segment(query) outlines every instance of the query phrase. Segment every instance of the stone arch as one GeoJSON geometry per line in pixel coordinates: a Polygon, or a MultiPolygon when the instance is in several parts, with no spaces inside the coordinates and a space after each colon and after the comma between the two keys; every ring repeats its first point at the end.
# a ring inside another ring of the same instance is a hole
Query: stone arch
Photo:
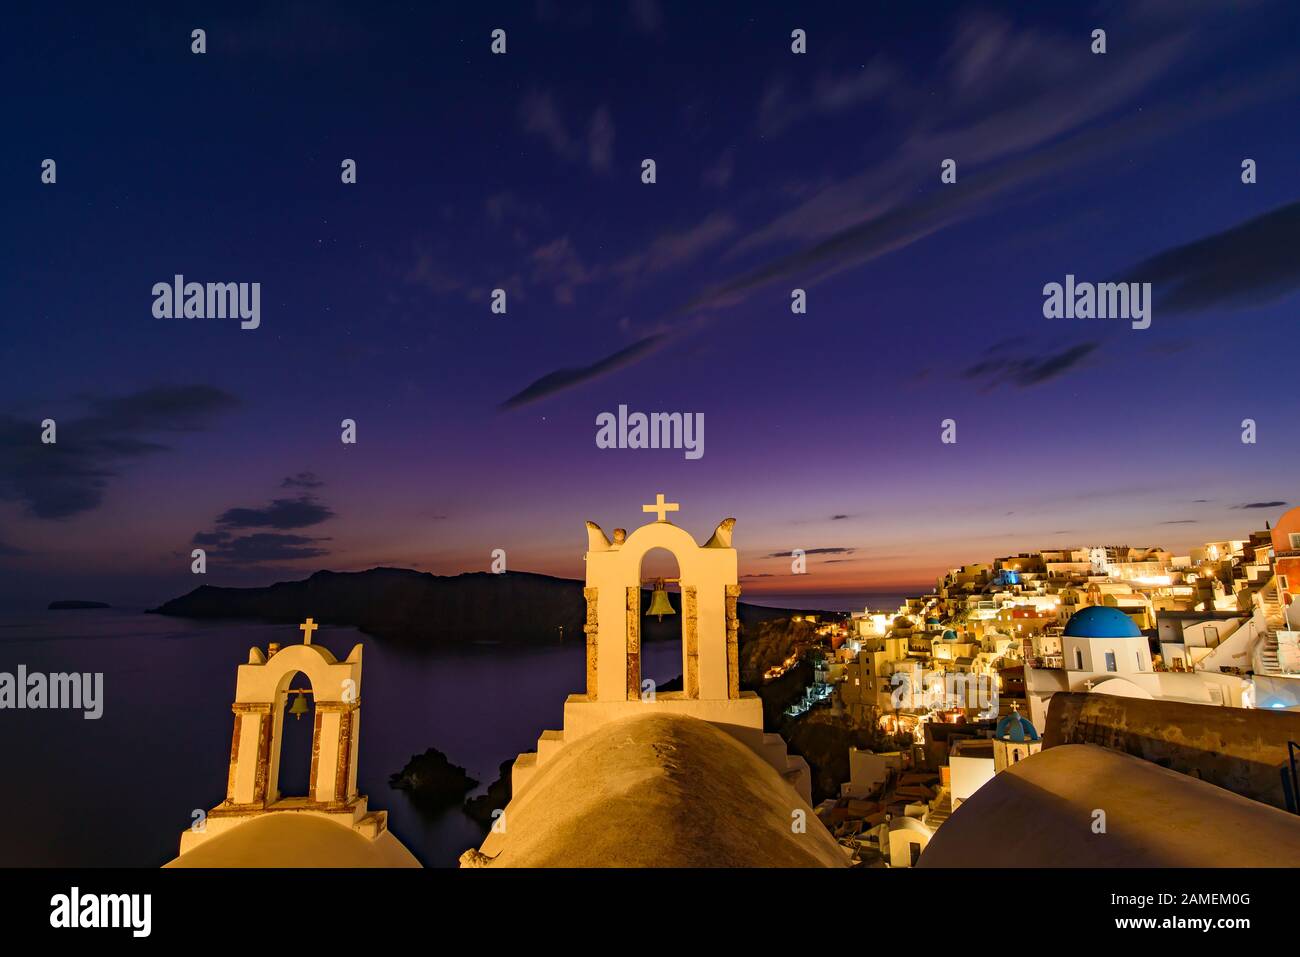
{"type": "MultiPolygon", "coordinates": [[[[315,707],[315,689],[308,675],[302,671],[286,672],[277,687],[277,692],[271,708],[272,738],[268,769],[268,802],[273,803],[285,796],[285,775],[284,756],[301,743],[300,729],[296,726],[301,719],[290,717],[288,711],[291,699],[290,692],[298,687],[308,690],[309,712],[307,716],[311,722],[311,733],[307,742],[307,756],[310,761],[305,790],[300,791],[292,787],[287,793],[291,798],[312,794],[316,775],[320,722],[317,718],[320,714],[315,707]],[[298,739],[290,743],[286,738],[298,739]]],[[[292,764],[298,763],[291,759],[292,764]]]]}
{"type": "Polygon", "coordinates": [[[641,664],[641,567],[646,554],[659,548],[671,554],[678,564],[682,598],[683,688],[680,697],[714,699],[738,698],[736,599],[739,593],[736,551],[729,546],[730,525],[726,522],[726,545],[717,534],[701,547],[687,531],[665,520],[643,525],[621,541],[609,542],[598,527],[588,524],[591,547],[587,554],[588,699],[602,700],[635,700],[640,698],[641,664]]]}
{"type": "Polygon", "coordinates": [[[1122,697],[1149,699],[1154,699],[1154,695],[1148,690],[1131,681],[1121,677],[1113,677],[1095,682],[1089,690],[1093,693],[1122,697]]]}
{"type": "Polygon", "coordinates": [[[291,682],[300,672],[311,685],[315,708],[309,793],[301,802],[307,806],[342,807],[357,798],[356,767],[359,733],[362,645],[356,645],[345,661],[339,662],[327,648],[305,643],[279,648],[273,645],[266,656],[257,647],[250,650],[248,663],[239,667],[235,701],[232,706],[235,716],[225,808],[249,809],[270,807],[280,799],[277,780],[286,696],[291,682]]]}
{"type": "MultiPolygon", "coordinates": [[[[689,611],[693,611],[697,602],[695,590],[686,586],[682,581],[680,564],[672,553],[656,545],[642,554],[639,576],[642,583],[642,589],[637,598],[645,602],[645,589],[653,590],[655,581],[660,575],[671,580],[665,583],[665,590],[671,594],[676,589],[678,593],[677,616],[667,619],[675,631],[680,655],[683,690],[687,685],[687,676],[696,662],[688,660],[686,633],[687,629],[688,599],[692,607],[689,611]],[[670,570],[664,567],[669,564],[674,567],[670,570]]],[[[638,623],[645,623],[650,617],[648,607],[641,607],[638,613],[638,623]]],[[[643,691],[646,677],[644,653],[641,659],[640,680],[643,691]]],[[[697,619],[692,617],[691,626],[694,630],[697,626],[697,619]]],[[[698,634],[696,630],[695,646],[698,647],[698,634]]]]}
{"type": "Polygon", "coordinates": [[[640,697],[642,680],[640,642],[642,571],[647,557],[655,552],[664,552],[677,562],[681,603],[681,632],[683,695],[689,698],[699,698],[699,602],[700,572],[699,563],[691,559],[699,547],[691,535],[677,526],[666,522],[648,524],[634,531],[623,546],[633,577],[626,591],[627,604],[626,685],[628,701],[640,697]]]}
{"type": "Polygon", "coordinates": [[[342,680],[351,676],[353,658],[359,666],[361,645],[357,645],[345,663],[340,663],[326,647],[313,644],[294,644],[275,649],[270,658],[259,662],[265,671],[245,673],[246,666],[241,666],[237,688],[237,693],[241,700],[274,702],[277,696],[287,690],[288,684],[297,672],[303,673],[321,700],[339,702],[342,698],[342,680]]]}

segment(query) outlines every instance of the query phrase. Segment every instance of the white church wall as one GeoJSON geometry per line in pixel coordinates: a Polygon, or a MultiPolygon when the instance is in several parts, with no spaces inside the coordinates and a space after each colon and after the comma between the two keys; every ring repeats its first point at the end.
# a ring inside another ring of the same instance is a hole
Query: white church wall
{"type": "Polygon", "coordinates": [[[1065,666],[1068,670],[1107,673],[1151,672],[1152,668],[1150,650],[1145,638],[1083,638],[1064,636],[1063,641],[1063,653],[1065,666]],[[1113,672],[1108,666],[1107,654],[1113,655],[1114,668],[1113,672]]]}

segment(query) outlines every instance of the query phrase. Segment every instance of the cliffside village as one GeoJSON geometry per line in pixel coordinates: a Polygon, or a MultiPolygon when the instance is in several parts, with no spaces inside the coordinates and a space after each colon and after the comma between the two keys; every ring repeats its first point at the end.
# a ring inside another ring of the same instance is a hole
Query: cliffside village
{"type": "Polygon", "coordinates": [[[1208,542],[1182,556],[1157,547],[1102,546],[1029,552],[950,570],[928,594],[909,599],[895,612],[865,610],[841,621],[816,621],[817,647],[800,649],[816,662],[815,680],[784,715],[792,721],[815,709],[896,746],[896,750],[849,749],[849,776],[837,796],[818,804],[817,814],[860,866],[913,866],[952,813],[998,774],[1049,744],[1094,743],[1133,754],[1297,814],[1296,753],[1287,743],[1294,730],[1273,741],[1242,743],[1239,752],[1212,719],[1224,719],[1221,708],[1300,712],[1300,508],[1296,507],[1272,526],[1240,540],[1208,542]],[[1188,745],[1200,730],[1211,739],[1202,750],[1188,745]],[[1254,792],[1244,779],[1261,780],[1254,792]]]}

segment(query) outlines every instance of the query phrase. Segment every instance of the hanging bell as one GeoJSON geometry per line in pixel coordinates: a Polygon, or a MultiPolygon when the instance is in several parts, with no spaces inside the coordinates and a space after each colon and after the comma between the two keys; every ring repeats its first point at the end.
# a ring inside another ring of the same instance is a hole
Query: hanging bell
{"type": "Polygon", "coordinates": [[[652,594],[650,606],[647,612],[647,616],[654,615],[661,621],[663,616],[677,614],[672,606],[662,580],[656,580],[656,585],[652,594]]]}
{"type": "Polygon", "coordinates": [[[289,711],[296,719],[300,719],[303,714],[307,713],[308,709],[306,701],[306,696],[304,692],[298,691],[289,711]]]}

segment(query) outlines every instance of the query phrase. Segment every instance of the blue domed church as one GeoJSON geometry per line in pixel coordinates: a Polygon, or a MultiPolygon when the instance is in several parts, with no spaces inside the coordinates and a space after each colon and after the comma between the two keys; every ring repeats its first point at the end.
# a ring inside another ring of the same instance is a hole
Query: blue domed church
{"type": "Polygon", "coordinates": [[[1042,749],[1042,743],[1038,730],[1030,720],[1020,714],[1017,706],[1013,705],[1013,711],[1000,719],[996,726],[994,736],[994,772],[1000,772],[1042,749]]]}
{"type": "Polygon", "coordinates": [[[1173,672],[1155,669],[1149,642],[1130,616],[1117,606],[1095,605],[1082,608],[1068,619],[1061,640],[1061,665],[1054,667],[1025,667],[1025,687],[1030,719],[1040,732],[1047,729],[1047,715],[1051,698],[1058,692],[1083,692],[1129,698],[1161,699],[1215,706],[1243,706],[1243,696],[1250,686],[1249,679],[1225,672],[1173,672]]]}
{"type": "Polygon", "coordinates": [[[1162,676],[1155,674],[1149,643],[1132,619],[1122,610],[1113,606],[1096,605],[1082,608],[1069,618],[1061,638],[1061,666],[1054,668],[1026,668],[1026,696],[1032,722],[1040,731],[1046,727],[1047,710],[1052,695],[1059,691],[1092,692],[1133,697],[1154,698],[1162,696],[1160,685],[1162,676]]]}
{"type": "Polygon", "coordinates": [[[1066,670],[1099,673],[1148,673],[1154,671],[1148,642],[1131,618],[1118,608],[1105,606],[1089,606],[1075,613],[1067,623],[1061,642],[1066,670]]]}

